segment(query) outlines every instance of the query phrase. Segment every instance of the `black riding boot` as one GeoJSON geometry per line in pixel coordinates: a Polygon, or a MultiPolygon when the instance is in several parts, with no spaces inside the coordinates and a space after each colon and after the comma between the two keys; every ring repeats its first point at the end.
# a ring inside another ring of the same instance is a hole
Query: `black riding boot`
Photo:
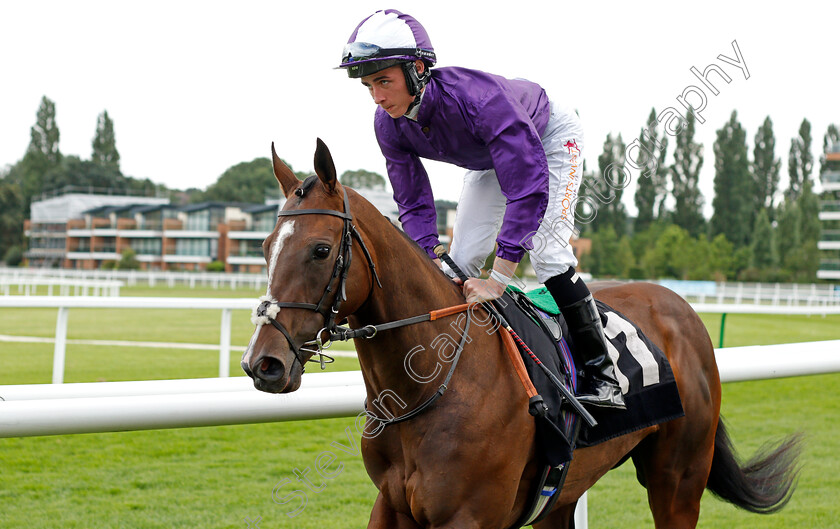
{"type": "Polygon", "coordinates": [[[616,379],[614,366],[607,349],[606,339],[598,310],[591,293],[583,299],[565,307],[561,307],[561,311],[568,325],[569,331],[577,350],[584,361],[585,380],[587,384],[577,398],[581,403],[595,406],[625,409],[625,405],[619,384],[616,379]]]}

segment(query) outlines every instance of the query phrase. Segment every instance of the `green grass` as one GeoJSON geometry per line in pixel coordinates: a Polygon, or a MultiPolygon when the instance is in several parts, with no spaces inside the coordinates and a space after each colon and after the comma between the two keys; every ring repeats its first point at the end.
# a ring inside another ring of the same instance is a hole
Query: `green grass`
{"type": "Polygon", "coordinates": [[[159,282],[156,286],[151,287],[146,284],[139,284],[131,286],[126,286],[121,289],[121,296],[167,297],[201,297],[224,298],[256,298],[265,293],[265,289],[263,285],[259,289],[245,288],[240,288],[232,289],[228,287],[216,288],[198,285],[193,288],[182,286],[171,288],[159,282]]]}
{"type": "MultiPolygon", "coordinates": [[[[840,339],[840,315],[770,315],[748,314],[727,314],[725,322],[725,334],[724,347],[730,347],[748,345],[762,345],[840,339]]],[[[713,343],[717,348],[719,339],[721,320],[721,314],[701,314],[701,318],[709,331],[713,343]]]]}
{"type": "MultiPolygon", "coordinates": [[[[366,475],[360,457],[341,454],[342,473],[319,494],[312,493],[305,511],[293,520],[284,514],[292,508],[272,501],[272,489],[284,479],[295,479],[294,469],[313,468],[317,455],[330,448],[330,441],[343,441],[343,429],[352,424],[351,418],[318,421],[104,434],[95,434],[0,440],[0,466],[3,476],[0,490],[1,526],[8,528],[50,527],[81,528],[245,528],[244,517],[263,517],[262,528],[285,527],[319,528],[338,517],[362,518],[376,494],[366,475]]],[[[296,488],[288,485],[280,490],[279,499],[296,488]]]]}
{"type": "MultiPolygon", "coordinates": [[[[332,441],[347,444],[345,429],[354,423],[351,418],[314,421],[117,433],[0,439],[0,527],[124,528],[247,528],[246,518],[262,517],[259,527],[321,528],[326,527],[365,527],[376,492],[365,473],[360,456],[350,456],[331,446],[332,441]],[[301,487],[293,471],[309,469],[315,485],[322,485],[314,470],[317,457],[328,450],[336,454],[343,471],[318,493],[307,491],[307,506],[295,519],[284,514],[299,505],[296,500],[282,506],[272,500],[272,490],[284,480],[294,480],[277,494],[278,500],[301,487]]],[[[745,513],[706,494],[699,527],[823,528],[840,526],[834,514],[840,483],[840,460],[834,452],[840,432],[840,374],[725,384],[723,411],[740,454],[746,459],[765,442],[799,430],[807,435],[800,483],[790,505],[778,515],[764,516],[745,513]]],[[[217,376],[218,352],[128,347],[70,345],[67,352],[67,382],[217,376]]],[[[117,339],[206,343],[218,342],[220,314],[216,311],[116,311],[71,309],[68,337],[83,339],[117,339]]],[[[729,315],[726,322],[726,346],[794,342],[840,338],[840,317],[729,315]]],[[[632,465],[627,464],[601,479],[590,494],[590,526],[596,529],[618,527],[625,529],[653,527],[644,489],[636,483],[632,465]]],[[[52,344],[0,343],[0,384],[49,382],[51,376],[52,344]]],[[[55,331],[55,310],[32,309],[16,310],[0,309],[0,333],[52,337],[55,331]]],[[[125,288],[123,295],[157,296],[161,295],[221,297],[230,290],[125,288]]],[[[233,323],[233,344],[245,345],[253,329],[246,311],[235,311],[233,323]]],[[[720,315],[702,315],[716,343],[720,315]]],[[[359,369],[355,359],[339,358],[332,369],[359,369]]],[[[231,374],[239,374],[238,353],[232,353],[231,374]]],[[[260,293],[235,291],[231,297],[255,297],[260,293]]]]}
{"type": "MultiPolygon", "coordinates": [[[[221,310],[141,309],[75,309],[69,309],[67,338],[73,340],[110,340],[204,344],[218,348],[220,340],[221,310]]],[[[153,349],[136,347],[116,348],[111,345],[71,345],[66,350],[65,382],[78,382],[212,377],[218,375],[218,350],[153,349]],[[171,361],[174,354],[178,360],[171,361]]],[[[49,383],[52,378],[53,344],[24,344],[0,342],[0,384],[49,383]]],[[[7,335],[55,338],[57,309],[30,309],[0,309],[0,334],[7,335]]],[[[249,290],[198,288],[176,288],[136,286],[121,289],[124,296],[173,297],[253,297],[255,302],[259,294],[249,290]]],[[[231,345],[241,347],[246,346],[254,330],[248,309],[232,311],[231,330],[231,345]]],[[[240,352],[231,351],[230,374],[242,374],[239,364],[240,352]]],[[[353,351],[351,343],[335,343],[332,348],[341,351],[353,351]]],[[[338,358],[339,363],[358,366],[355,360],[338,358]]]]}
{"type": "MultiPolygon", "coordinates": [[[[837,437],[840,432],[835,420],[840,414],[840,374],[724,384],[722,412],[736,447],[743,461],[752,456],[761,445],[794,432],[804,432],[805,441],[801,472],[797,488],[788,506],[780,513],[767,516],[748,513],[715,498],[707,491],[701,504],[700,528],[786,528],[791,527],[820,529],[840,527],[836,514],[836,500],[840,486],[840,459],[836,456],[837,437]]],[[[589,495],[590,528],[620,527],[624,529],[653,528],[652,517],[648,508],[646,492],[636,481],[634,467],[629,463],[610,473],[593,487],[589,495]]]]}

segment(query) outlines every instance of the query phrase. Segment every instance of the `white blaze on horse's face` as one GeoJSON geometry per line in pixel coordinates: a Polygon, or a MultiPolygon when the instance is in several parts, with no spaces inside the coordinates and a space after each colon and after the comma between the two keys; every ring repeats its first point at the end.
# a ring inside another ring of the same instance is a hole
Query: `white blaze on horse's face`
{"type": "Polygon", "coordinates": [[[280,228],[272,245],[271,251],[268,264],[268,280],[266,296],[271,296],[271,288],[274,274],[280,253],[286,240],[294,233],[295,225],[294,219],[288,219],[280,228]]]}
{"type": "MultiPolygon", "coordinates": [[[[276,301],[271,293],[271,288],[279,256],[283,248],[285,241],[289,239],[294,232],[295,228],[295,223],[294,219],[289,219],[283,223],[279,230],[275,239],[272,244],[268,262],[268,277],[266,294],[260,300],[276,301]]],[[[249,362],[253,347],[257,340],[263,324],[257,322],[255,330],[243,355],[242,362],[249,362]]]]}

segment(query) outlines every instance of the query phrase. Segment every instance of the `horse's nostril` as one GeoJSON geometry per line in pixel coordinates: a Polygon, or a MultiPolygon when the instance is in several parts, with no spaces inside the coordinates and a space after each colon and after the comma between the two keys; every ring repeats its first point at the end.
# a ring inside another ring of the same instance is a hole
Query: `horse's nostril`
{"type": "Polygon", "coordinates": [[[243,361],[242,361],[240,365],[243,370],[249,377],[253,378],[253,374],[247,362],[243,361]]]}
{"type": "Polygon", "coordinates": [[[282,363],[278,360],[274,358],[266,356],[264,357],[258,362],[255,375],[260,378],[268,381],[279,380],[284,375],[285,369],[282,363]]]}

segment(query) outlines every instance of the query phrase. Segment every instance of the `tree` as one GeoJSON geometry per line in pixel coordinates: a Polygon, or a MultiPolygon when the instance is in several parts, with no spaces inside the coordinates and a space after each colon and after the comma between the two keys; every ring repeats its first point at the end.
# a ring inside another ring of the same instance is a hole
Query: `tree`
{"type": "Polygon", "coordinates": [[[630,271],[636,267],[635,261],[629,238],[626,236],[620,239],[619,242],[617,252],[617,260],[620,266],[618,276],[621,278],[628,278],[630,274],[630,271]]]}
{"type": "Polygon", "coordinates": [[[585,258],[587,270],[598,277],[615,277],[626,278],[635,264],[634,256],[627,237],[618,237],[613,226],[609,223],[592,235],[592,248],[585,258]]]}
{"type": "Polygon", "coordinates": [[[743,273],[749,269],[752,262],[752,248],[749,246],[743,246],[735,249],[732,255],[732,268],[730,278],[742,281],[758,281],[758,278],[744,278],[743,273]]]}
{"type": "Polygon", "coordinates": [[[780,262],[782,263],[783,271],[789,279],[797,281],[813,281],[819,266],[819,252],[817,244],[820,234],[820,221],[818,217],[818,200],[812,189],[812,182],[807,179],[797,200],[786,199],[780,212],[776,237],[780,262]]]}
{"type": "Polygon", "coordinates": [[[657,120],[656,109],[652,109],[648,121],[648,128],[643,128],[639,137],[639,158],[637,162],[641,167],[634,200],[638,213],[634,223],[634,231],[644,231],[654,220],[662,218],[665,214],[665,199],[667,195],[667,177],[668,169],[664,164],[667,146],[667,135],[659,138],[656,128],[657,120]]]}
{"type": "Polygon", "coordinates": [[[225,263],[218,260],[214,260],[207,264],[206,269],[207,272],[225,272],[225,263]]]}
{"type": "Polygon", "coordinates": [[[627,216],[625,208],[621,200],[623,190],[629,183],[624,167],[624,155],[625,147],[620,134],[615,138],[610,134],[608,134],[603,145],[603,153],[598,157],[599,173],[594,179],[584,179],[589,204],[594,204],[596,211],[589,226],[593,231],[598,231],[607,225],[611,225],[619,237],[626,233],[626,222],[627,216]]]}
{"type": "Polygon", "coordinates": [[[115,268],[121,270],[136,270],[140,268],[140,264],[136,256],[136,252],[132,248],[128,247],[121,252],[121,256],[118,262],[116,263],[115,268]]]}
{"type": "Polygon", "coordinates": [[[44,174],[52,168],[58,166],[62,158],[59,148],[59,132],[56,121],[55,104],[44,95],[36,114],[36,123],[30,128],[30,142],[22,160],[13,166],[8,177],[12,181],[19,185],[23,196],[23,212],[28,211],[30,203],[33,197],[42,191],[44,174]]]}
{"type": "MultiPolygon", "coordinates": [[[[656,242],[663,232],[670,224],[661,219],[652,223],[644,230],[634,232],[631,238],[631,247],[637,262],[643,264],[643,258],[647,250],[655,245],[656,242]]],[[[651,277],[652,272],[648,270],[642,270],[643,277],[651,277]]]]}
{"type": "MultiPolygon", "coordinates": [[[[255,203],[263,203],[268,192],[278,188],[278,183],[273,173],[272,164],[268,158],[263,157],[247,162],[243,162],[229,168],[202,194],[196,196],[193,200],[202,201],[233,201],[255,203]]],[[[296,173],[299,179],[302,177],[296,173]]]]}
{"type": "Polygon", "coordinates": [[[755,200],[754,207],[756,212],[766,208],[769,212],[769,221],[776,220],[774,201],[778,189],[781,159],[775,157],[775,138],[773,132],[771,119],[768,115],[764,122],[755,135],[753,155],[753,174],[755,185],[755,200]]]}
{"type": "Polygon", "coordinates": [[[36,124],[31,128],[30,133],[31,139],[28,147],[27,152],[44,156],[50,166],[56,165],[60,162],[61,156],[59,148],[59,143],[60,133],[56,121],[56,116],[55,103],[43,95],[38,111],[36,115],[37,119],[36,124]]]}
{"type": "Polygon", "coordinates": [[[107,109],[97,117],[96,132],[92,144],[92,152],[91,161],[95,164],[109,169],[118,174],[121,174],[119,165],[120,157],[116,147],[113,123],[108,114],[107,109]]]}
{"type": "Polygon", "coordinates": [[[804,182],[802,190],[797,202],[801,215],[801,238],[803,243],[812,242],[815,247],[820,236],[821,223],[819,219],[819,202],[817,197],[813,190],[813,182],[809,179],[804,182]]]}
{"type": "Polygon", "coordinates": [[[801,214],[801,235],[802,243],[798,254],[797,265],[795,269],[798,274],[798,279],[811,282],[815,280],[820,261],[818,245],[821,229],[821,222],[819,218],[819,199],[813,191],[813,181],[806,179],[798,203],[801,214]]]}
{"type": "Polygon", "coordinates": [[[154,183],[148,178],[141,178],[125,177],[127,189],[139,192],[145,196],[174,196],[178,191],[169,189],[163,184],[154,183]]]}
{"type": "Polygon", "coordinates": [[[674,156],[674,162],[671,167],[672,191],[675,202],[675,209],[673,215],[673,222],[695,236],[703,232],[705,227],[705,220],[702,213],[704,200],[699,188],[699,176],[703,163],[703,145],[694,141],[695,125],[696,119],[693,112],[688,112],[686,127],[677,135],[674,156]]]}
{"type": "Polygon", "coordinates": [[[575,225],[579,228],[581,233],[586,233],[591,234],[594,230],[593,224],[598,215],[598,208],[602,203],[590,190],[597,177],[594,172],[588,171],[585,160],[581,165],[582,171],[582,177],[578,195],[578,199],[575,203],[575,225]]]}
{"type": "Polygon", "coordinates": [[[780,263],[787,269],[790,265],[789,256],[793,253],[795,249],[801,247],[801,216],[798,204],[787,199],[780,207],[776,236],[777,246],[780,263]]]}
{"type": "Polygon", "coordinates": [[[685,279],[694,263],[694,241],[687,230],[673,224],[666,227],[652,248],[648,249],[643,258],[644,263],[653,277],[671,277],[679,279],[685,279]]]}
{"type": "Polygon", "coordinates": [[[813,157],[811,153],[811,125],[807,119],[803,119],[798,136],[792,139],[788,160],[789,186],[787,193],[790,198],[794,201],[798,197],[806,180],[810,179],[813,163],[813,157]]]}
{"type": "Polygon", "coordinates": [[[360,169],[353,171],[349,170],[344,172],[339,179],[342,184],[358,190],[364,189],[379,190],[386,190],[386,182],[383,176],[375,172],[360,169]]]}
{"type": "Polygon", "coordinates": [[[634,221],[634,231],[643,231],[655,220],[654,213],[656,195],[654,181],[643,173],[640,174],[637,180],[637,185],[634,197],[634,202],[637,208],[637,215],[634,221]]]}
{"type": "Polygon", "coordinates": [[[3,255],[3,260],[7,266],[12,267],[18,267],[23,260],[23,252],[20,246],[16,245],[8,248],[3,255]]]}
{"type": "Polygon", "coordinates": [[[69,186],[85,188],[95,188],[101,191],[105,189],[116,192],[125,192],[129,187],[128,179],[112,168],[97,164],[92,161],[82,160],[76,155],[64,156],[58,165],[46,171],[42,178],[42,186],[44,190],[59,190],[69,186]]]}
{"type": "Polygon", "coordinates": [[[766,209],[762,209],[756,218],[755,224],[753,230],[754,235],[752,243],[752,266],[757,269],[765,271],[772,270],[776,268],[778,264],[778,258],[775,239],[773,229],[770,222],[768,213],[766,209]]]}
{"type": "Polygon", "coordinates": [[[24,212],[23,207],[23,195],[18,185],[5,179],[0,179],[0,256],[5,255],[11,248],[20,246],[22,242],[24,212]]]}
{"type": "Polygon", "coordinates": [[[710,274],[709,278],[718,281],[723,281],[728,278],[734,277],[733,270],[734,263],[733,252],[733,247],[723,234],[719,234],[711,240],[706,258],[710,274]]]}
{"type": "Polygon", "coordinates": [[[737,119],[737,113],[733,111],[730,119],[717,133],[717,139],[714,145],[715,161],[715,177],[714,182],[715,196],[713,200],[713,215],[711,219],[711,232],[712,236],[723,233],[736,247],[748,245],[751,241],[751,231],[753,226],[754,196],[747,155],[746,134],[737,119]]]}

